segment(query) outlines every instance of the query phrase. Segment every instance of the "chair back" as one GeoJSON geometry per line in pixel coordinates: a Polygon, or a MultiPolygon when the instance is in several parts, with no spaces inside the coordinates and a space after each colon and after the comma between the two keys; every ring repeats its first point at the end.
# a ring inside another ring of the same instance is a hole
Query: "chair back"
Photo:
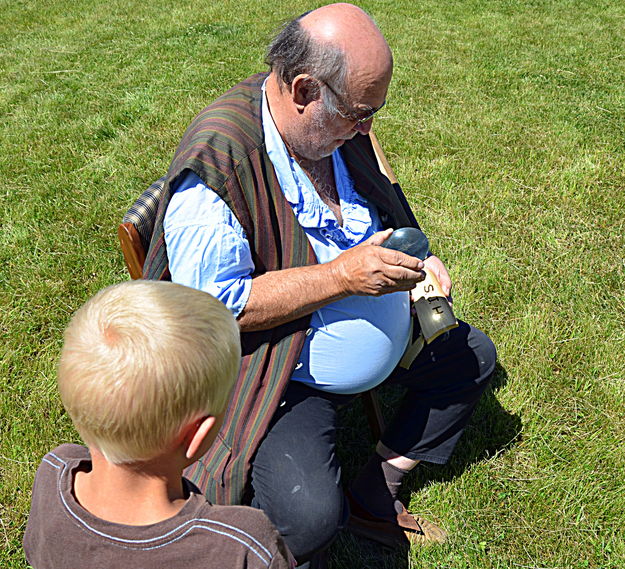
{"type": "Polygon", "coordinates": [[[139,279],[143,277],[143,267],[153,232],[157,210],[164,186],[165,177],[162,177],[147,188],[133,204],[123,217],[122,222],[118,227],[118,234],[125,262],[132,279],[139,279]]]}

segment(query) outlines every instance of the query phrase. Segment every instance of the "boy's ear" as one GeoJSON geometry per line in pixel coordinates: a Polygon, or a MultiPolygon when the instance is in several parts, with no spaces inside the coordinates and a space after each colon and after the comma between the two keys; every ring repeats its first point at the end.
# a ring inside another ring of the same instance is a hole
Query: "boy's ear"
{"type": "Polygon", "coordinates": [[[204,442],[216,423],[216,417],[212,416],[206,416],[194,422],[190,428],[187,436],[184,441],[188,441],[185,455],[187,459],[191,459],[195,457],[204,442]]]}

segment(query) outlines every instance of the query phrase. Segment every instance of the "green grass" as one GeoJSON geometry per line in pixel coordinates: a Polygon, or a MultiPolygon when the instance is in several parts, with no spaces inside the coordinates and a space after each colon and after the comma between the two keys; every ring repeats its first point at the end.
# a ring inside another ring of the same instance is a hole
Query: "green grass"
{"type": "MultiPolygon", "coordinates": [[[[455,281],[455,313],[487,331],[498,347],[499,365],[493,388],[483,399],[449,466],[423,466],[410,477],[406,497],[415,509],[441,523],[452,534],[448,544],[399,556],[383,555],[346,535],[332,547],[333,568],[359,567],[617,569],[625,566],[625,450],[625,327],[624,266],[625,190],[625,5],[619,1],[540,1],[470,0],[454,2],[369,0],[362,5],[373,14],[394,49],[396,69],[387,104],[374,127],[434,250],[447,262],[455,281]]],[[[21,547],[34,471],[44,453],[61,442],[78,440],[55,392],[55,367],[63,329],[73,311],[101,287],[127,278],[116,240],[116,225],[136,194],[164,173],[180,135],[194,114],[229,86],[263,67],[263,48],[279,21],[315,6],[300,1],[260,3],[243,0],[208,3],[170,2],[0,1],[0,536],[2,568],[25,567],[21,547]]],[[[346,478],[353,474],[371,448],[355,412],[341,434],[346,478]]],[[[384,399],[392,407],[394,393],[384,399]]]]}

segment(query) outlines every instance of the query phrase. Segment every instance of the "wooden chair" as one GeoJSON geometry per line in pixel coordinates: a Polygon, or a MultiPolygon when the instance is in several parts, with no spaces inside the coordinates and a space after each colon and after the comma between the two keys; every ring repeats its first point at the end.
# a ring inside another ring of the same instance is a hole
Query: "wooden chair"
{"type": "MultiPolygon", "coordinates": [[[[118,228],[118,234],[122,251],[127,268],[132,279],[139,279],[143,277],[143,267],[153,231],[157,209],[163,189],[165,177],[162,177],[144,191],[125,214],[118,228]]],[[[384,421],[377,395],[373,389],[362,394],[362,401],[374,441],[378,441],[384,429],[384,421]]],[[[395,185],[397,180],[375,136],[371,131],[371,138],[381,172],[395,185]]]]}
{"type": "Polygon", "coordinates": [[[147,251],[149,246],[154,227],[155,219],[165,180],[164,176],[147,188],[133,204],[123,217],[122,222],[118,227],[118,234],[124,259],[131,278],[135,280],[143,278],[143,268],[147,251]]]}

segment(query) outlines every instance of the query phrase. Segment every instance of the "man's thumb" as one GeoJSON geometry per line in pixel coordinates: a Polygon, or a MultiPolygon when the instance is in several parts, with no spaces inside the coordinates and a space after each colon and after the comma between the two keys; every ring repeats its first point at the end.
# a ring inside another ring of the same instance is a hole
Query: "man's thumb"
{"type": "Polygon", "coordinates": [[[389,238],[394,229],[390,228],[385,230],[381,231],[375,233],[364,242],[364,244],[373,245],[380,245],[389,238]]]}

